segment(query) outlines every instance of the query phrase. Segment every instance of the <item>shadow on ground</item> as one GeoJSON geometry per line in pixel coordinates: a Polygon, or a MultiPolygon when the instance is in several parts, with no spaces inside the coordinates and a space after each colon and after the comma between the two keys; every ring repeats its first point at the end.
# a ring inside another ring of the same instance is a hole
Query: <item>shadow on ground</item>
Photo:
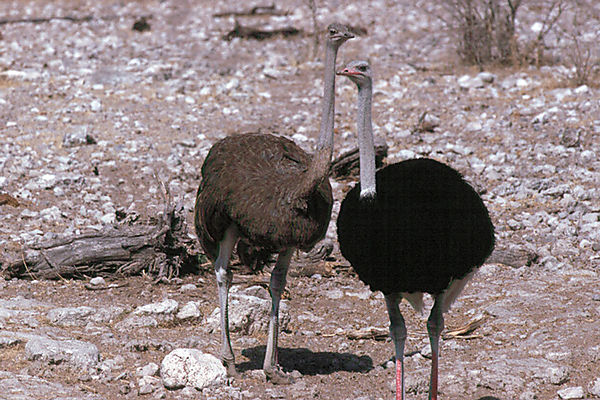
{"type": "MultiPolygon", "coordinates": [[[[297,370],[303,375],[325,375],[340,371],[353,372],[367,372],[373,369],[373,363],[371,358],[367,356],[359,356],[348,353],[322,352],[313,352],[304,348],[279,348],[279,362],[284,371],[290,371],[297,370]]],[[[243,350],[242,354],[250,360],[236,365],[239,372],[243,372],[256,369],[262,369],[266,346],[260,346],[243,350]]]]}

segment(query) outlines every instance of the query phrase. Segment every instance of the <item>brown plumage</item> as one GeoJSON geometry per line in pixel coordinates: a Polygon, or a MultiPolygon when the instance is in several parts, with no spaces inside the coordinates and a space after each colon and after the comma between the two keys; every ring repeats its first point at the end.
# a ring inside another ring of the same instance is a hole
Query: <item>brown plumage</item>
{"type": "Polygon", "coordinates": [[[252,268],[260,268],[270,260],[271,254],[278,253],[278,258],[271,274],[270,289],[272,303],[266,352],[263,366],[266,376],[275,382],[287,382],[288,378],[280,369],[277,358],[278,320],[279,303],[285,284],[290,260],[295,249],[308,250],[325,235],[330,218],[333,200],[328,178],[333,148],[335,73],[335,62],[338,49],[347,40],[353,37],[346,25],[331,24],[327,31],[322,118],[316,150],[312,157],[290,140],[283,137],[265,134],[234,135],[221,140],[212,147],[202,166],[202,181],[198,190],[195,208],[195,227],[200,242],[206,253],[214,262],[218,288],[221,319],[221,358],[229,373],[235,374],[234,354],[230,342],[228,323],[228,292],[232,279],[229,260],[236,242],[240,259],[252,268]]]}
{"type": "Polygon", "coordinates": [[[308,167],[312,158],[290,139],[267,134],[246,134],[228,137],[216,143],[211,149],[202,167],[203,180],[197,193],[195,222],[196,232],[207,255],[214,261],[218,255],[218,245],[231,223],[235,222],[242,238],[238,244],[238,250],[251,247],[248,251],[240,250],[241,259],[251,250],[264,249],[263,257],[290,247],[308,250],[324,237],[329,221],[333,201],[331,187],[326,175],[314,176],[318,171],[312,170],[313,176],[308,174],[308,167]],[[306,196],[298,197],[302,188],[316,181],[320,181],[315,190],[310,191],[306,196]]]}

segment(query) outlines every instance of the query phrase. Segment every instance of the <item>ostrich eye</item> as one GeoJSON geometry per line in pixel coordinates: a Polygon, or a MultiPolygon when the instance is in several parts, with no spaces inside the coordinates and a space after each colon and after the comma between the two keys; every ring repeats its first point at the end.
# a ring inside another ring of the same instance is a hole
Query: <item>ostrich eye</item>
{"type": "Polygon", "coordinates": [[[361,65],[357,67],[358,70],[362,72],[364,72],[368,69],[367,68],[365,65],[361,65]]]}

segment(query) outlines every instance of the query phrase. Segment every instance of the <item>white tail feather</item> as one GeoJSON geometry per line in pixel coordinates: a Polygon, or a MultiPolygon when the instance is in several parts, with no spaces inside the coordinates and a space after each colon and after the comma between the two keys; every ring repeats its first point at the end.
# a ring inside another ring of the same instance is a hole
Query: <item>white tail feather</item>
{"type": "Polygon", "coordinates": [[[473,277],[477,270],[473,270],[463,278],[459,280],[453,280],[450,284],[448,288],[444,293],[442,312],[444,313],[448,311],[453,303],[458,297],[469,281],[473,277]]]}
{"type": "Polygon", "coordinates": [[[402,297],[406,299],[409,303],[417,312],[422,313],[424,308],[423,293],[421,292],[417,292],[409,293],[404,292],[400,293],[402,297]]]}

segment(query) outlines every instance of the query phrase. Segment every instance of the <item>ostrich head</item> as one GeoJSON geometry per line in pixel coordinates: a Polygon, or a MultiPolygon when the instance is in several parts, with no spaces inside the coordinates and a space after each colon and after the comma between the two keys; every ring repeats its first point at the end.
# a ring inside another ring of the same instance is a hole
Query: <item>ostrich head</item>
{"type": "Polygon", "coordinates": [[[349,27],[345,25],[338,23],[331,23],[327,28],[328,34],[327,38],[328,44],[338,47],[342,45],[346,41],[355,37],[353,33],[351,33],[349,27]]]}
{"type": "Polygon", "coordinates": [[[366,61],[352,61],[346,65],[343,69],[337,72],[337,75],[343,75],[347,77],[351,80],[360,88],[372,82],[372,72],[369,63],[366,61]]]}

